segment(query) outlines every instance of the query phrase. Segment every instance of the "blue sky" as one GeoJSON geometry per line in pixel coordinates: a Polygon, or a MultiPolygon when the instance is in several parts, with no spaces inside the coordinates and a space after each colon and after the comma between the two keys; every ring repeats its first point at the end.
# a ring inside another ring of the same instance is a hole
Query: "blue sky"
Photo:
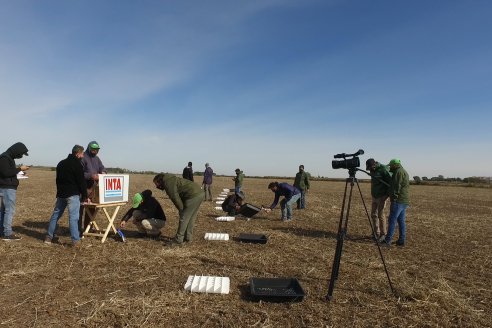
{"type": "Polygon", "coordinates": [[[0,145],[4,150],[17,141],[23,141],[30,149],[29,164],[53,166],[67,155],[73,145],[97,140],[102,147],[100,156],[106,166],[179,173],[189,160],[193,162],[195,171],[203,169],[207,161],[218,174],[232,174],[238,166],[248,175],[294,175],[300,163],[314,176],[345,177],[348,172],[330,168],[334,154],[365,149],[361,162],[371,157],[386,164],[393,157],[399,158],[411,176],[492,176],[491,134],[492,102],[492,26],[490,1],[329,1],[325,0],[173,1],[103,1],[5,1],[0,12],[0,112],[2,131],[0,145]]]}

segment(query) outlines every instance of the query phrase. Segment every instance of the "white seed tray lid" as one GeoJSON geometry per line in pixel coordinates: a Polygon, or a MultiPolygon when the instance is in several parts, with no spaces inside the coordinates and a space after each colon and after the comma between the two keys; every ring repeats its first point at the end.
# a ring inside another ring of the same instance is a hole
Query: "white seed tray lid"
{"type": "Polygon", "coordinates": [[[221,217],[217,217],[216,220],[217,221],[234,221],[235,219],[235,217],[231,216],[219,216],[221,217]]]}
{"type": "Polygon", "coordinates": [[[225,199],[225,197],[217,197],[216,200],[218,200],[221,201],[219,200],[224,201],[225,199]]]}
{"type": "Polygon", "coordinates": [[[222,211],[223,210],[222,207],[218,206],[216,206],[215,209],[217,210],[221,210],[222,211]]]}
{"type": "Polygon", "coordinates": [[[220,201],[216,201],[216,204],[221,204],[225,201],[222,200],[220,201]]]}
{"type": "Polygon", "coordinates": [[[219,241],[228,241],[229,239],[229,234],[225,233],[205,233],[204,239],[206,240],[219,241]]]}
{"type": "Polygon", "coordinates": [[[186,291],[194,292],[207,293],[212,293],[229,294],[230,290],[230,277],[206,276],[202,276],[190,275],[187,280],[184,287],[186,291]]]}

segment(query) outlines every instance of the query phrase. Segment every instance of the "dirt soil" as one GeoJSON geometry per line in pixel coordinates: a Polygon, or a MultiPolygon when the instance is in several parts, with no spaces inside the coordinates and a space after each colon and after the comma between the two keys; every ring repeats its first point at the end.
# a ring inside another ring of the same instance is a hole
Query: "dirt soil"
{"type": "MultiPolygon", "coordinates": [[[[126,229],[127,243],[117,241],[112,234],[104,244],[96,237],[84,237],[80,251],[70,248],[67,214],[62,217],[58,232],[60,243],[46,246],[43,241],[55,199],[55,176],[53,171],[31,170],[29,178],[21,181],[17,194],[17,208],[14,220],[14,231],[22,236],[21,241],[0,241],[0,327],[346,327],[492,327],[492,265],[491,261],[492,209],[492,189],[433,186],[411,186],[411,206],[407,211],[407,246],[382,250],[396,294],[392,295],[377,246],[370,239],[370,227],[358,190],[354,189],[347,234],[342,253],[339,275],[331,301],[326,301],[335,248],[345,182],[313,182],[305,210],[294,210],[294,222],[281,222],[279,208],[268,214],[262,212],[249,221],[240,219],[230,222],[218,222],[214,219],[224,213],[215,210],[216,202],[204,202],[201,206],[192,242],[181,247],[167,247],[164,241],[174,236],[177,226],[177,211],[163,192],[155,189],[150,175],[130,175],[130,194],[150,188],[163,206],[168,219],[160,240],[138,238],[134,224],[128,224],[126,229]],[[258,302],[251,297],[249,282],[251,277],[268,278],[297,278],[306,294],[302,302],[258,302]],[[190,293],[183,288],[189,275],[230,277],[230,294],[190,293]],[[246,244],[235,240],[240,233],[259,233],[268,236],[268,244],[246,244]],[[205,232],[229,233],[230,241],[205,241],[205,232]]],[[[267,187],[269,180],[245,178],[244,185],[247,201],[256,205],[270,205],[274,195],[267,187]]],[[[231,178],[215,178],[213,185],[214,198],[224,188],[234,187],[231,178]]],[[[366,203],[370,207],[369,183],[359,183],[366,203]]],[[[117,223],[131,205],[127,204],[118,214],[117,223]]]]}

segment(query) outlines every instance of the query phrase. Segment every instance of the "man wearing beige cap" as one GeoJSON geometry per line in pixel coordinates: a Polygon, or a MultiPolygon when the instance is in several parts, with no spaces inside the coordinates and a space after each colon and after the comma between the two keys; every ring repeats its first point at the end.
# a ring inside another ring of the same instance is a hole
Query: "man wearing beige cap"
{"type": "Polygon", "coordinates": [[[386,219],[384,216],[384,210],[389,194],[389,189],[391,181],[391,176],[386,165],[384,165],[371,158],[366,161],[366,170],[370,170],[371,182],[371,194],[372,198],[371,215],[375,234],[377,235],[373,237],[382,242],[383,242],[386,234],[386,219]]]}

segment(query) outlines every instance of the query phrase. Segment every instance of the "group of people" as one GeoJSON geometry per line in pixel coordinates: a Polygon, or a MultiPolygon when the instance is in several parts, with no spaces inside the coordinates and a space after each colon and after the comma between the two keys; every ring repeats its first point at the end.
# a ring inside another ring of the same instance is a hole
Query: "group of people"
{"type": "MultiPolygon", "coordinates": [[[[98,154],[101,146],[95,141],[91,141],[85,150],[80,144],[73,146],[71,153],[64,159],[59,162],[56,168],[56,185],[57,189],[55,205],[49,222],[45,243],[55,242],[58,222],[64,212],[68,208],[70,236],[74,247],[80,247],[81,231],[90,224],[90,216],[82,217],[81,203],[85,202],[90,203],[93,198],[99,175],[107,172],[98,154]]],[[[371,158],[366,161],[366,169],[370,171],[372,204],[371,211],[375,238],[384,246],[390,246],[398,224],[399,236],[396,245],[401,246],[405,245],[406,229],[405,220],[406,212],[409,202],[409,177],[399,159],[392,159],[387,167],[371,158]],[[391,202],[387,225],[384,216],[384,210],[388,197],[391,202]]],[[[181,244],[192,240],[194,226],[200,205],[205,200],[212,201],[211,187],[213,179],[213,169],[206,163],[201,187],[194,183],[192,161],[183,170],[182,178],[172,174],[162,173],[155,176],[153,182],[156,188],[165,192],[179,212],[179,222],[176,234],[169,244],[181,244]]],[[[30,166],[24,165],[16,166],[15,160],[28,155],[28,149],[23,143],[17,142],[0,155],[0,235],[3,240],[19,240],[20,236],[12,232],[12,223],[16,205],[16,191],[19,184],[17,174],[28,170],[30,166]]],[[[159,237],[166,222],[166,217],[163,209],[150,190],[145,190],[134,195],[132,205],[120,221],[120,227],[124,228],[129,220],[133,220],[140,234],[153,237],[159,237]]],[[[268,187],[275,195],[271,205],[262,209],[269,214],[280,202],[281,210],[281,220],[287,222],[292,220],[294,202],[300,210],[306,209],[306,195],[310,187],[309,175],[304,171],[304,166],[300,165],[293,184],[274,182],[269,183],[268,187]]],[[[245,201],[245,193],[241,190],[244,178],[244,172],[237,167],[234,179],[234,193],[225,199],[222,208],[230,215],[236,215],[245,201]]]]}
{"type": "Polygon", "coordinates": [[[406,209],[409,204],[409,176],[405,169],[403,168],[399,159],[392,159],[387,166],[376,161],[371,158],[366,161],[366,170],[369,170],[371,177],[371,193],[372,199],[371,214],[374,238],[378,240],[380,244],[390,248],[397,224],[398,224],[399,236],[395,244],[398,246],[404,246],[406,237],[406,225],[405,221],[406,215],[406,209]],[[384,216],[384,210],[388,197],[390,200],[390,212],[387,220],[389,225],[386,227],[386,219],[384,216]]]}

